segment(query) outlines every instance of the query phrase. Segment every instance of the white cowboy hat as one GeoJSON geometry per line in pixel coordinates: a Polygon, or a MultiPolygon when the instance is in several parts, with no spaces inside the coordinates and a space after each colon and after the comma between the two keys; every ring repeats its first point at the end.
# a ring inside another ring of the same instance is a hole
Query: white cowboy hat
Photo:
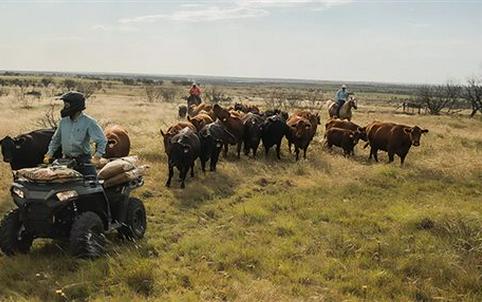
{"type": "Polygon", "coordinates": [[[341,88],[345,88],[346,90],[347,87],[344,83],[341,87],[341,88]]]}

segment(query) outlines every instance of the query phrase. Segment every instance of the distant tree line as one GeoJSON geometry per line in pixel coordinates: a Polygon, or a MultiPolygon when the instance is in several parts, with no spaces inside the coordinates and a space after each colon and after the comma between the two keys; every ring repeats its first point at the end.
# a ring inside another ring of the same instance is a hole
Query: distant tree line
{"type": "Polygon", "coordinates": [[[68,78],[61,80],[49,77],[37,78],[31,78],[27,77],[25,78],[0,78],[0,85],[1,91],[0,95],[8,95],[9,93],[6,87],[14,87],[16,96],[20,94],[27,96],[31,96],[39,99],[42,94],[42,90],[45,94],[47,88],[52,88],[47,91],[52,95],[59,95],[65,92],[75,90],[83,93],[88,98],[101,89],[102,89],[102,80],[94,81],[68,78]]]}
{"type": "MultiPolygon", "coordinates": [[[[142,78],[121,78],[117,79],[113,79],[121,82],[125,85],[132,86],[153,85],[163,85],[164,81],[163,80],[142,78]]],[[[189,86],[193,83],[191,81],[183,80],[172,80],[171,83],[176,86],[189,86]]]]}
{"type": "Polygon", "coordinates": [[[132,86],[153,85],[163,85],[164,81],[162,80],[157,80],[142,78],[137,79],[133,78],[123,78],[121,79],[114,79],[121,82],[125,85],[132,86]]]}

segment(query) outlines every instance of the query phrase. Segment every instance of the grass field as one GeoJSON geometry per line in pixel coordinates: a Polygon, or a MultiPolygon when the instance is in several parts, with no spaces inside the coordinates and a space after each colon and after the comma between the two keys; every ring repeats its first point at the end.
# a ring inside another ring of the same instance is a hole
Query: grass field
{"type": "MultiPolygon", "coordinates": [[[[0,255],[0,301],[7,301],[350,301],[482,301],[482,119],[459,116],[428,116],[393,114],[393,108],[370,102],[368,96],[360,95],[359,110],[354,113],[354,122],[363,125],[374,120],[391,121],[428,128],[430,132],[422,138],[420,147],[412,147],[404,167],[400,167],[398,157],[395,164],[386,165],[387,154],[380,154],[381,163],[368,162],[368,152],[358,144],[354,158],[344,158],[340,150],[329,152],[322,149],[323,125],[319,130],[306,160],[295,162],[285,143],[282,149],[282,161],[276,161],[273,152],[269,159],[235,158],[233,150],[221,161],[217,173],[202,174],[198,162],[195,179],[188,179],[185,191],[175,182],[170,190],[164,187],[167,174],[166,158],[158,130],[176,122],[177,104],[145,103],[140,90],[119,87],[100,92],[88,105],[87,112],[104,124],[111,122],[125,126],[129,131],[133,145],[132,153],[140,156],[151,168],[144,187],[134,193],[145,201],[148,213],[148,230],[145,239],[134,244],[121,242],[111,235],[107,257],[92,261],[72,259],[66,251],[49,241],[36,241],[31,254],[10,258],[0,255]]],[[[37,128],[36,122],[48,107],[49,100],[36,101],[31,109],[21,109],[10,96],[0,97],[0,137],[17,134],[37,128]]],[[[14,206],[9,196],[11,177],[9,166],[3,162],[0,166],[0,214],[14,206]]],[[[240,95],[249,96],[254,87],[236,87],[240,95]]],[[[328,115],[322,108],[322,125],[328,115]]]]}

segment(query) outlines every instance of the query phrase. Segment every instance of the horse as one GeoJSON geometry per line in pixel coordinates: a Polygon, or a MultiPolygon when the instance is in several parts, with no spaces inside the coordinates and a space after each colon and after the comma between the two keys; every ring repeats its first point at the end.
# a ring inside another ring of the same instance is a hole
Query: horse
{"type": "MultiPolygon", "coordinates": [[[[351,122],[352,114],[352,108],[357,110],[357,102],[355,98],[350,97],[350,99],[343,104],[340,110],[340,113],[338,117],[339,119],[346,119],[351,122]]],[[[338,106],[336,102],[332,100],[328,100],[326,104],[327,105],[328,111],[330,118],[332,118],[337,117],[337,108],[338,106]]]]}
{"type": "Polygon", "coordinates": [[[200,96],[190,95],[191,96],[187,97],[187,106],[189,109],[191,105],[199,105],[202,101],[201,97],[200,96]]]}

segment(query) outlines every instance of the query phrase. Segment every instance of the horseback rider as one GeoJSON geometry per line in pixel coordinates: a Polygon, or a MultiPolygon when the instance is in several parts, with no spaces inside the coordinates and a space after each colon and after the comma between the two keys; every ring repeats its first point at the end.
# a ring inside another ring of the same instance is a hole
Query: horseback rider
{"type": "Polygon", "coordinates": [[[201,99],[201,93],[202,93],[200,88],[199,87],[199,86],[194,83],[193,84],[189,91],[190,96],[195,98],[198,105],[199,104],[200,104],[202,100],[201,99]]]}
{"type": "Polygon", "coordinates": [[[335,97],[337,105],[337,112],[336,117],[339,117],[340,115],[340,110],[344,104],[347,100],[348,96],[353,95],[353,93],[347,91],[347,87],[344,83],[339,90],[336,93],[335,97]]]}
{"type": "Polygon", "coordinates": [[[75,91],[71,91],[62,95],[60,98],[64,103],[64,107],[61,111],[61,120],[50,142],[48,150],[44,158],[44,163],[47,164],[52,161],[54,153],[61,147],[64,158],[75,159],[79,165],[75,169],[82,174],[91,176],[96,174],[96,170],[94,165],[98,164],[100,159],[104,154],[106,149],[107,141],[102,129],[93,118],[83,113],[85,109],[85,98],[83,94],[75,91]],[[94,157],[92,159],[90,143],[92,140],[96,146],[94,157]]]}

